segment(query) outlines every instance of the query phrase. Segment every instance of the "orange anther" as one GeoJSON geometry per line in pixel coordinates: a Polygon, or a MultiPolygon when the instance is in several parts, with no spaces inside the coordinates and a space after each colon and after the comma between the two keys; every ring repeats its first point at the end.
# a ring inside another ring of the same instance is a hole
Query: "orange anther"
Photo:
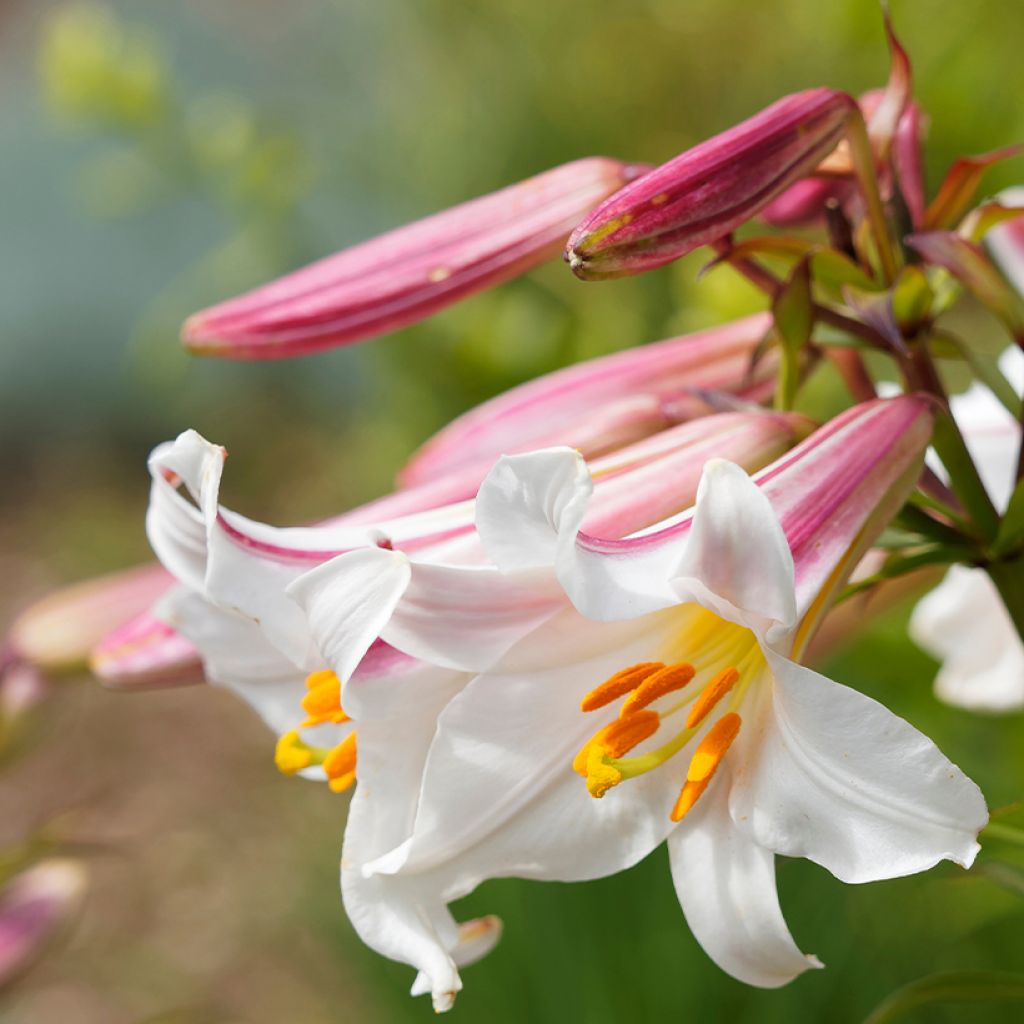
{"type": "Polygon", "coordinates": [[[321,670],[311,673],[306,677],[305,684],[307,690],[313,690],[324,684],[333,680],[337,680],[336,674],[331,670],[321,670]]]}
{"type": "Polygon", "coordinates": [[[680,822],[698,800],[707,787],[708,781],[696,783],[687,781],[682,788],[670,815],[671,821],[680,822]]]}
{"type": "Polygon", "coordinates": [[[649,676],[665,667],[662,662],[652,662],[648,663],[639,663],[619,671],[587,694],[581,702],[581,711],[588,712],[603,707],[625,694],[634,690],[644,682],[649,676]]]}
{"type": "Polygon", "coordinates": [[[686,727],[691,729],[697,727],[717,704],[732,688],[741,676],[736,667],[728,667],[716,675],[706,686],[689,712],[686,723],[686,727]]]}
{"type": "Polygon", "coordinates": [[[660,716],[654,711],[638,711],[627,717],[617,719],[604,729],[597,739],[610,758],[619,758],[655,733],[660,726],[660,716]]]}
{"type": "Polygon", "coordinates": [[[625,700],[619,714],[624,717],[645,707],[666,694],[681,689],[687,685],[696,673],[694,667],[687,663],[677,663],[658,670],[646,678],[636,690],[625,700]]]}
{"type": "Polygon", "coordinates": [[[356,733],[352,732],[338,745],[327,754],[323,762],[323,767],[332,790],[340,792],[352,785],[355,778],[357,751],[356,733]]]}
{"type": "Polygon", "coordinates": [[[678,822],[688,813],[706,789],[738,733],[741,725],[741,717],[735,713],[727,713],[710,730],[698,746],[691,760],[687,773],[687,779],[670,814],[671,820],[678,822]]]}

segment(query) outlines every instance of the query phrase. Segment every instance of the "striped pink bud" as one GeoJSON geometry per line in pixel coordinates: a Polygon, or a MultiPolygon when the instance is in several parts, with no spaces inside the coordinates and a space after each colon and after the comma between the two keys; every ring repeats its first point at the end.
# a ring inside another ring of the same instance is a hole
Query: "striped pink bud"
{"type": "Polygon", "coordinates": [[[756,214],[785,189],[811,172],[840,142],[855,101],[843,92],[820,88],[785,97],[753,117],[687,151],[614,194],[585,219],[571,235],[565,256],[575,273],[584,280],[622,276],[653,269],[724,236],[756,214]]]}
{"type": "Polygon", "coordinates": [[[238,297],[191,316],[183,327],[183,341],[195,353],[246,359],[284,358],[364,340],[424,319],[464,297],[517,276],[556,256],[575,223],[598,203],[647,169],[596,156],[566,164],[491,194],[460,205],[352,247],[238,297]]]}

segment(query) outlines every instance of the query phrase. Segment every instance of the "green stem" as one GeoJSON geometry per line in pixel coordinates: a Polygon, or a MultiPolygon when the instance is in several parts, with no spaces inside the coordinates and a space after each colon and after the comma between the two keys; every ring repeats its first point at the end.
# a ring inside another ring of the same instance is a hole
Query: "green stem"
{"type": "Polygon", "coordinates": [[[847,123],[847,134],[854,166],[866,204],[868,217],[874,236],[885,284],[890,285],[894,282],[898,272],[894,244],[885,213],[879,189],[874,155],[864,119],[858,110],[852,110],[847,123]]]}
{"type": "Polygon", "coordinates": [[[1010,561],[996,561],[986,566],[986,570],[995,585],[1010,616],[1022,640],[1024,640],[1024,556],[1010,561]]]}
{"type": "Polygon", "coordinates": [[[918,343],[903,365],[909,390],[922,390],[938,399],[940,408],[936,416],[932,443],[948,473],[954,491],[985,541],[994,541],[999,529],[999,518],[962,436],[950,412],[945,389],[926,349],[918,343]]]}

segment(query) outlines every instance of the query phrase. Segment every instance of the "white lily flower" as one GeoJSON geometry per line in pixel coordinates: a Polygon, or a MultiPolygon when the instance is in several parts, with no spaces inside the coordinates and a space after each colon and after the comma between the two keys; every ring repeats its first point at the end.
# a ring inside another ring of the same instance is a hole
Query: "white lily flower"
{"type": "MultiPolygon", "coordinates": [[[[1003,712],[1024,709],[1024,645],[991,579],[983,569],[954,565],[939,584],[916,605],[910,621],[910,634],[917,644],[942,663],[935,679],[935,694],[947,703],[976,711],[1003,712]]],[[[1021,426],[986,386],[974,382],[966,392],[951,399],[951,410],[993,502],[1001,513],[1005,509],[1015,484],[1021,426]]],[[[1024,352],[1012,345],[1000,357],[999,368],[1018,395],[1024,392],[1024,352]]],[[[1016,273],[1024,273],[1024,253],[1017,254],[1016,273]]],[[[992,229],[994,237],[1002,229],[992,229]]]]}
{"type": "MultiPolygon", "coordinates": [[[[359,781],[350,809],[342,865],[342,889],[348,913],[363,939],[380,952],[416,964],[441,1007],[460,986],[457,969],[484,954],[500,937],[500,923],[492,917],[457,925],[436,889],[362,870],[407,839],[415,817],[420,779],[439,713],[473,676],[460,665],[412,657],[386,642],[405,631],[451,639],[452,631],[430,623],[445,620],[444,589],[453,572],[476,588],[472,609],[464,608],[465,584],[451,610],[458,615],[460,653],[485,663],[564,607],[564,596],[550,572],[511,582],[489,566],[475,530],[473,501],[375,521],[364,508],[318,528],[281,530],[249,521],[218,504],[225,451],[188,431],[174,443],[157,448],[151,460],[153,490],[147,525],[154,551],[181,585],[156,611],[200,651],[208,678],[235,691],[255,707],[280,738],[275,759],[282,771],[324,778],[339,792],[359,781]],[[298,605],[312,594],[330,609],[330,639],[313,641],[318,617],[307,618],[298,605]]],[[[666,430],[594,461],[596,495],[587,525],[613,537],[629,533],[692,504],[705,460],[722,452],[753,468],[767,464],[807,433],[807,421],[796,415],[752,412],[710,416],[666,430]]]]}
{"type": "MultiPolygon", "coordinates": [[[[777,987],[819,963],[801,952],[784,924],[774,883],[774,854],[807,857],[852,883],[923,871],[944,858],[969,866],[988,813],[978,788],[926,738],[876,702],[799,665],[796,661],[838,585],[914,484],[930,431],[930,414],[922,401],[907,398],[861,406],[838,418],[751,481],[739,467],[717,460],[706,466],[695,509],[624,540],[603,540],[580,530],[589,513],[592,482],[579,455],[563,448],[502,460],[480,490],[476,522],[485,547],[508,581],[537,581],[545,571],[557,577],[570,602],[509,648],[506,623],[465,651],[457,624],[480,597],[480,570],[447,569],[442,589],[412,566],[413,607],[444,602],[434,619],[409,615],[390,640],[414,655],[428,647],[437,659],[476,673],[441,710],[426,757],[409,838],[360,868],[365,882],[388,880],[391,900],[408,898],[407,918],[426,902],[457,900],[485,879],[504,875],[577,881],[613,873],[634,864],[667,837],[677,893],[694,934],[720,967],[749,984],[777,987]],[[453,623],[452,643],[445,649],[437,621],[453,623]],[[486,652],[497,658],[488,669],[478,663],[486,652]]],[[[343,578],[324,565],[290,588],[309,613],[310,628],[332,666],[344,653],[336,625],[343,578]]],[[[427,956],[421,931],[414,946],[392,928],[387,953],[419,967],[439,1009],[448,1008],[459,986],[453,962],[427,956]]],[[[365,689],[362,713],[369,718],[386,691],[365,689]]],[[[404,598],[383,634],[403,615],[404,598]]]]}

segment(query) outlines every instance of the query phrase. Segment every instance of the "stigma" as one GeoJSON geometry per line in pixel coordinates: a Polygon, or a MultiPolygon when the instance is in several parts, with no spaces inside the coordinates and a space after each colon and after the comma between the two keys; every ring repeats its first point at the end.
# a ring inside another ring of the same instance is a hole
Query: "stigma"
{"type": "Polygon", "coordinates": [[[598,799],[622,782],[663,766],[705,731],[690,758],[677,800],[669,812],[670,819],[680,822],[705,792],[739,732],[742,722],[738,709],[749,686],[765,665],[753,633],[704,609],[694,609],[676,646],[689,655],[688,660],[640,662],[622,669],[586,694],[581,703],[581,712],[590,713],[604,709],[621,699],[617,717],[597,731],[576,755],[572,768],[585,779],[590,795],[598,799]]]}

